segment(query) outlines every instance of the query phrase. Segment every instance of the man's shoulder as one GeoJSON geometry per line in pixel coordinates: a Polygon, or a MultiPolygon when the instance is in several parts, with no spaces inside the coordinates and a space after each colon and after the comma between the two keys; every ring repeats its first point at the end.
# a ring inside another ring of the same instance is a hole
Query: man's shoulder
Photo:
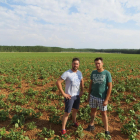
{"type": "Polygon", "coordinates": [[[105,70],[105,75],[108,77],[112,77],[110,72],[107,70],[105,70]]]}
{"type": "Polygon", "coordinates": [[[83,73],[79,70],[76,71],[81,74],[83,73]]]}
{"type": "Polygon", "coordinates": [[[70,69],[64,72],[63,73],[61,76],[64,76],[65,74],[65,76],[69,74],[70,73],[70,69]]]}
{"type": "Polygon", "coordinates": [[[111,74],[108,70],[103,70],[106,72],[104,73],[111,74]]]}
{"type": "Polygon", "coordinates": [[[71,69],[67,70],[63,73],[70,73],[71,71],[71,69]]]}

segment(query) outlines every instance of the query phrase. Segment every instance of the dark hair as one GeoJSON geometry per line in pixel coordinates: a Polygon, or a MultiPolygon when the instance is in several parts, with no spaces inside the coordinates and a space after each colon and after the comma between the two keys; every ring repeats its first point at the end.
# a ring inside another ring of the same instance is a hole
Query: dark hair
{"type": "Polygon", "coordinates": [[[73,57],[72,62],[77,61],[81,62],[80,61],[80,59],[78,58],[74,58],[73,57]]]}
{"type": "Polygon", "coordinates": [[[96,58],[95,58],[94,62],[99,60],[103,61],[103,58],[102,57],[98,57],[96,58]]]}

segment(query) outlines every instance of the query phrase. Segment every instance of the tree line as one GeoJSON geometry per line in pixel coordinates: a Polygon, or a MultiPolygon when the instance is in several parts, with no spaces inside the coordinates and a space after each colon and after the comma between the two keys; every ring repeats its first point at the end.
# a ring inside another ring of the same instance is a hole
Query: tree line
{"type": "Polygon", "coordinates": [[[94,52],[109,53],[119,53],[134,54],[140,54],[140,49],[93,49],[89,48],[79,49],[69,48],[53,47],[37,46],[0,46],[0,52],[94,52]]]}

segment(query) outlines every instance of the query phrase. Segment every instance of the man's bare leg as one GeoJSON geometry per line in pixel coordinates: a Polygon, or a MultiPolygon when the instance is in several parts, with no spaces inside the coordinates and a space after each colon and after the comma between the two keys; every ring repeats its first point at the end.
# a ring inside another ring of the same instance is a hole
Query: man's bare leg
{"type": "Polygon", "coordinates": [[[76,123],[76,117],[78,110],[79,109],[74,109],[73,107],[72,116],[73,123],[76,123]]]}
{"type": "Polygon", "coordinates": [[[94,124],[94,120],[96,115],[96,110],[98,109],[94,108],[91,108],[91,120],[89,125],[88,126],[85,130],[88,131],[92,132],[95,128],[94,124]]]}
{"type": "Polygon", "coordinates": [[[68,117],[70,113],[65,112],[63,116],[62,125],[62,130],[65,130],[66,122],[67,124],[68,117]]]}
{"type": "Polygon", "coordinates": [[[98,109],[94,108],[91,108],[91,120],[90,125],[93,126],[94,125],[94,121],[96,114],[96,110],[98,109]]]}
{"type": "Polygon", "coordinates": [[[108,131],[108,122],[107,111],[101,111],[102,119],[105,129],[105,131],[108,131]]]}

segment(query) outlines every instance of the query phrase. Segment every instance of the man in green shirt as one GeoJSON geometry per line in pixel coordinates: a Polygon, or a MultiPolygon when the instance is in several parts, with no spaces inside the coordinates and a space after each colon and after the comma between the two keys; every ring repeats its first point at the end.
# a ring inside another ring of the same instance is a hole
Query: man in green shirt
{"type": "Polygon", "coordinates": [[[107,110],[107,106],[111,92],[112,88],[112,80],[110,72],[106,70],[104,70],[103,65],[103,59],[100,57],[99,57],[94,60],[96,67],[97,70],[92,71],[90,78],[91,80],[89,87],[89,90],[88,101],[91,108],[91,121],[87,128],[85,129],[88,131],[93,131],[95,129],[94,124],[94,119],[96,115],[97,107],[99,107],[100,112],[101,110],[102,120],[104,124],[105,129],[105,133],[106,135],[110,135],[110,132],[108,130],[108,123],[107,110]]]}

